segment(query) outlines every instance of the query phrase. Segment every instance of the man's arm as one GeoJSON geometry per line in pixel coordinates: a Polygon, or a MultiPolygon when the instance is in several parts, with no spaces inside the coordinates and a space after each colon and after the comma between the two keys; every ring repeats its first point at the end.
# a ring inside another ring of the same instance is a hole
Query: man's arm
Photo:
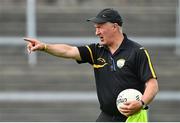
{"type": "Polygon", "coordinates": [[[33,51],[43,51],[55,56],[65,58],[71,58],[77,60],[81,60],[80,54],[78,49],[77,47],[64,44],[46,44],[42,42],[38,41],[40,40],[29,38],[24,38],[24,40],[28,42],[27,49],[30,54],[33,51]]]}
{"type": "Polygon", "coordinates": [[[149,80],[146,82],[146,87],[144,93],[142,97],[142,101],[146,104],[149,104],[154,98],[159,90],[158,85],[158,83],[156,79],[153,78],[149,80]]]}
{"type": "Polygon", "coordinates": [[[60,57],[67,58],[71,58],[77,60],[81,60],[78,48],[77,47],[64,44],[44,44],[46,45],[46,49],[44,51],[55,56],[60,57]]]}
{"type": "MultiPolygon", "coordinates": [[[[156,79],[153,78],[149,79],[146,83],[146,87],[144,93],[142,97],[142,101],[147,105],[148,104],[153,100],[157,93],[159,89],[158,88],[158,83],[156,79]]],[[[141,109],[142,109],[142,102],[140,101],[133,101],[125,103],[125,105],[120,108],[119,111],[123,113],[125,116],[129,116],[133,114],[141,109]]]]}

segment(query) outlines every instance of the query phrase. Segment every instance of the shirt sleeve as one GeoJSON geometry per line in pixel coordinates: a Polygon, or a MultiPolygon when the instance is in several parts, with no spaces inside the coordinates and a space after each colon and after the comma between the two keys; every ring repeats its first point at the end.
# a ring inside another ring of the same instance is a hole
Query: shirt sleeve
{"type": "Polygon", "coordinates": [[[146,82],[150,79],[153,78],[157,79],[157,78],[153,65],[151,61],[150,56],[147,50],[143,48],[140,48],[137,53],[136,68],[137,66],[138,75],[139,79],[143,82],[145,83],[146,82]]]}
{"type": "Polygon", "coordinates": [[[91,65],[94,64],[94,55],[95,57],[94,53],[95,55],[95,49],[94,51],[95,47],[95,44],[90,44],[92,45],[80,46],[78,48],[81,58],[81,61],[77,61],[79,64],[84,63],[90,63],[91,65]]]}

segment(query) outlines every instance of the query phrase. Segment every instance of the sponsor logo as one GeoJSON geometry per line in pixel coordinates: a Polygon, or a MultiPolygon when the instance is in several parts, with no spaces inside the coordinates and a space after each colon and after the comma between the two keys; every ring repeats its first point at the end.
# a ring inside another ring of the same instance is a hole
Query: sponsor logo
{"type": "Polygon", "coordinates": [[[106,60],[102,58],[98,58],[98,60],[97,58],[98,64],[94,64],[93,67],[99,69],[97,68],[102,68],[109,63],[106,63],[106,60]]]}
{"type": "Polygon", "coordinates": [[[106,60],[102,58],[98,58],[97,61],[99,61],[101,63],[106,63],[106,60]]]}

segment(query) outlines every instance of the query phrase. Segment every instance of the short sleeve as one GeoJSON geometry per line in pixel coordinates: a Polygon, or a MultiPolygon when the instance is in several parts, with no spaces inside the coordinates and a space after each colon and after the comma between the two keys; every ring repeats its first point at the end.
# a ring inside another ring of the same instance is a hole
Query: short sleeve
{"type": "Polygon", "coordinates": [[[138,77],[141,81],[145,83],[146,82],[150,79],[153,78],[157,79],[157,78],[153,65],[151,61],[150,56],[147,50],[143,48],[141,48],[137,51],[136,64],[136,69],[138,72],[138,77]]]}
{"type": "Polygon", "coordinates": [[[84,46],[79,46],[78,49],[81,57],[81,61],[76,61],[80,64],[81,63],[87,63],[94,64],[94,56],[95,50],[94,52],[95,46],[95,44],[92,44],[84,46]]]}

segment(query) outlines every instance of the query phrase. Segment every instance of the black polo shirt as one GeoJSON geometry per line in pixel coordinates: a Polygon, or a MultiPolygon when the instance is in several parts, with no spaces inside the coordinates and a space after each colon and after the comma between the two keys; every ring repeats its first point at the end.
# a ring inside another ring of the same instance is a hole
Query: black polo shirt
{"type": "Polygon", "coordinates": [[[90,63],[94,68],[95,77],[96,83],[97,93],[100,104],[100,107],[102,111],[111,115],[119,115],[123,117],[119,112],[116,107],[116,99],[119,93],[123,90],[129,88],[133,88],[138,90],[143,93],[145,88],[145,83],[151,78],[156,78],[156,75],[154,71],[153,66],[151,62],[150,57],[146,49],[145,49],[140,45],[139,44],[128,39],[126,35],[124,33],[124,39],[122,43],[115,53],[111,55],[111,53],[107,47],[99,44],[91,44],[86,46],[82,46],[78,47],[80,54],[82,60],[77,62],[80,63],[90,63]]]}

